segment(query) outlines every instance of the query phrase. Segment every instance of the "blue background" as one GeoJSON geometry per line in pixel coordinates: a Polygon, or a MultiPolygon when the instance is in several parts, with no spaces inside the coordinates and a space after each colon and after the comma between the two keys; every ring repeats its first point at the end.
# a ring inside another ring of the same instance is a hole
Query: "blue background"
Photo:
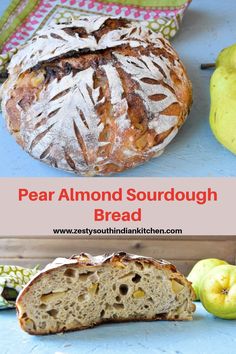
{"type": "Polygon", "coordinates": [[[207,313],[200,304],[197,304],[197,310],[193,321],[173,322],[162,321],[152,322],[142,322],[111,324],[102,325],[91,329],[63,334],[47,336],[31,336],[24,332],[19,328],[14,310],[5,310],[0,312],[0,348],[1,354],[108,354],[213,354],[235,354],[235,347],[236,343],[235,334],[235,321],[218,319],[207,313]]]}
{"type": "MultiPolygon", "coordinates": [[[[172,42],[186,66],[193,84],[194,102],[189,118],[175,139],[167,148],[162,156],[134,169],[127,171],[115,176],[160,176],[171,176],[180,177],[204,176],[208,177],[217,176],[236,176],[236,157],[217,142],[211,132],[208,121],[209,111],[209,81],[212,70],[200,71],[200,63],[209,62],[214,62],[217,55],[220,50],[236,41],[236,0],[217,1],[213,0],[194,0],[190,6],[183,20],[182,27],[172,42]]],[[[27,177],[35,176],[56,177],[74,175],[53,168],[33,159],[17,145],[12,136],[7,132],[4,121],[0,115],[0,176],[27,177]]],[[[0,0],[0,15],[7,6],[9,1],[0,0]]]]}

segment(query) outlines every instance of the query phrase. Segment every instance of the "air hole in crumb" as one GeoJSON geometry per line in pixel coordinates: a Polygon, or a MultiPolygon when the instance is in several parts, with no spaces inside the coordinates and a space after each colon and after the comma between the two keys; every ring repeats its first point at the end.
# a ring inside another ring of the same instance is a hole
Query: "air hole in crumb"
{"type": "Polygon", "coordinates": [[[76,275],[76,271],[74,269],[68,268],[64,273],[65,276],[70,277],[75,277],[76,275]]]}
{"type": "Polygon", "coordinates": [[[39,308],[42,309],[46,309],[47,307],[47,305],[42,303],[43,304],[40,304],[39,308]]]}
{"type": "Polygon", "coordinates": [[[83,281],[86,281],[91,274],[93,274],[93,272],[85,272],[87,273],[83,273],[79,275],[79,279],[83,281]]]}
{"type": "Polygon", "coordinates": [[[112,288],[115,292],[116,288],[116,284],[113,284],[112,288]]]}
{"type": "Polygon", "coordinates": [[[144,267],[143,267],[142,263],[141,263],[137,261],[136,260],[135,264],[138,269],[143,270],[144,267]]]}
{"type": "Polygon", "coordinates": [[[105,311],[103,309],[100,314],[101,317],[103,317],[105,313],[105,311]]]}
{"type": "Polygon", "coordinates": [[[55,309],[52,309],[46,312],[52,317],[56,317],[58,313],[59,312],[55,309]]]}
{"type": "Polygon", "coordinates": [[[20,317],[22,318],[26,318],[27,317],[27,313],[22,313],[24,314],[20,317]]]}
{"type": "Polygon", "coordinates": [[[144,308],[147,309],[150,307],[148,305],[144,305],[144,308]]]}
{"type": "Polygon", "coordinates": [[[128,291],[128,286],[125,284],[121,284],[119,288],[119,290],[121,294],[122,295],[126,295],[128,291]]]}
{"type": "Polygon", "coordinates": [[[118,302],[122,301],[121,300],[120,296],[116,296],[116,301],[118,302]]]}
{"type": "Polygon", "coordinates": [[[114,302],[113,307],[116,309],[123,309],[124,307],[124,305],[123,304],[115,303],[114,302]]]}
{"type": "Polygon", "coordinates": [[[46,322],[42,322],[39,327],[43,329],[47,328],[46,327],[46,322]]]}
{"type": "Polygon", "coordinates": [[[112,306],[110,304],[106,303],[105,306],[106,311],[107,309],[111,309],[112,306]]]}
{"type": "Polygon", "coordinates": [[[78,301],[81,302],[85,300],[86,298],[86,294],[80,294],[82,295],[78,296],[78,301]]]}
{"type": "Polygon", "coordinates": [[[134,283],[138,283],[140,281],[141,277],[140,275],[136,273],[134,277],[133,276],[132,280],[134,283]]]}

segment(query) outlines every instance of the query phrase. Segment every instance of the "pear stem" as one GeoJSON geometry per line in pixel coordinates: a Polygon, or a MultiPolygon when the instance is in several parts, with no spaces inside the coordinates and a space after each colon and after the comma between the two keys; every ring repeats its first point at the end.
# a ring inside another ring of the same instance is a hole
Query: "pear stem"
{"type": "Polygon", "coordinates": [[[200,68],[203,70],[213,68],[215,68],[216,64],[215,66],[215,63],[204,63],[200,65],[200,68]]]}

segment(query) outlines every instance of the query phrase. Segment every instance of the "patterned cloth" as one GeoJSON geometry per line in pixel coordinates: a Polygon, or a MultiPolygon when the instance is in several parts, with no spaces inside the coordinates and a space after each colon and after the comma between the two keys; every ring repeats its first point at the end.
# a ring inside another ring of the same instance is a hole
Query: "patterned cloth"
{"type": "Polygon", "coordinates": [[[30,280],[34,275],[38,273],[38,267],[33,268],[35,269],[30,269],[17,266],[7,265],[0,265],[0,309],[13,308],[15,307],[15,301],[17,296],[22,289],[30,280]]]}
{"type": "Polygon", "coordinates": [[[115,0],[111,2],[108,0],[50,0],[12,0],[11,3],[0,20],[0,72],[5,71],[8,63],[13,54],[17,51],[17,47],[27,41],[39,29],[51,22],[57,22],[68,21],[72,16],[75,18],[82,14],[96,14],[107,15],[115,17],[124,17],[128,19],[139,21],[143,21],[145,25],[153,30],[161,32],[165,37],[169,39],[175,35],[178,30],[184,13],[192,0],[115,0]]]}

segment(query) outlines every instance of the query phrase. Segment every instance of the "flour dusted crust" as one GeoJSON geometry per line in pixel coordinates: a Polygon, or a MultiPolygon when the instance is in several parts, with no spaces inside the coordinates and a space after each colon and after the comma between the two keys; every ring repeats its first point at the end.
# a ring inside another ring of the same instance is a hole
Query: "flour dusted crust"
{"type": "Polygon", "coordinates": [[[2,87],[2,106],[9,130],[15,137],[18,143],[34,157],[55,167],[85,175],[106,175],[133,167],[161,154],[163,150],[174,137],[185,120],[191,104],[191,86],[185,70],[176,53],[167,40],[138,23],[125,20],[98,16],[84,17],[77,20],[72,20],[70,24],[61,24],[41,30],[26,45],[22,46],[9,65],[9,78],[2,87]]]}
{"type": "Polygon", "coordinates": [[[129,254],[124,252],[94,256],[86,253],[82,253],[69,259],[61,258],[57,259],[32,279],[19,295],[16,303],[19,321],[22,329],[31,334],[47,334],[88,328],[106,322],[112,322],[146,320],[191,320],[196,307],[192,302],[195,297],[191,284],[183,275],[179,273],[173,265],[163,260],[158,261],[152,258],[129,254]]]}

